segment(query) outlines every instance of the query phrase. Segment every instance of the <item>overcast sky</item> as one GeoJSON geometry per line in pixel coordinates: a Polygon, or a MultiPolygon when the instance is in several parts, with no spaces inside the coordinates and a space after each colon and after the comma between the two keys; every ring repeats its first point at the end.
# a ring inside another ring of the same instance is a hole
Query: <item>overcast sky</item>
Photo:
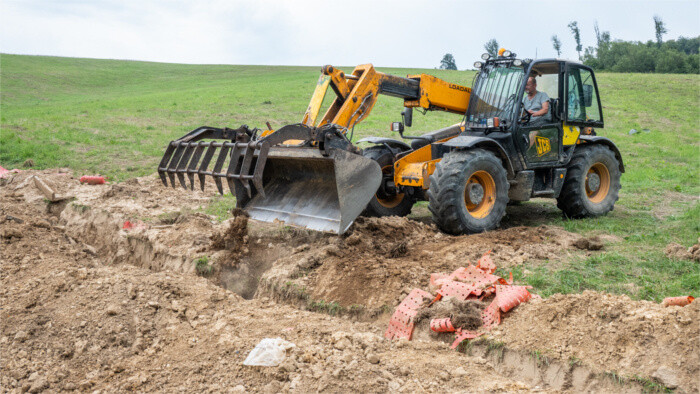
{"type": "Polygon", "coordinates": [[[700,0],[628,1],[485,1],[404,0],[400,1],[317,1],[311,0],[277,1],[201,0],[193,1],[138,0],[0,0],[0,52],[4,53],[140,60],[183,63],[297,65],[319,66],[325,64],[352,65],[370,62],[378,66],[417,67],[436,68],[445,53],[453,53],[459,69],[470,68],[483,52],[483,43],[493,38],[522,57],[555,57],[550,36],[557,34],[563,45],[562,57],[576,58],[575,43],[567,25],[570,21],[578,20],[584,48],[595,44],[594,21],[598,21],[601,30],[610,32],[614,39],[647,41],[654,38],[653,15],[660,15],[669,31],[665,39],[700,35],[700,0]]]}

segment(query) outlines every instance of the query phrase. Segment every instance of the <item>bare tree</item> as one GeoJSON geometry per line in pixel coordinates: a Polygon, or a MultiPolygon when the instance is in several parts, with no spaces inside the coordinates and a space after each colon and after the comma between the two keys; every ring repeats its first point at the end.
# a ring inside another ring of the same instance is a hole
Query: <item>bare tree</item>
{"type": "Polygon", "coordinates": [[[485,50],[492,56],[494,57],[498,55],[499,48],[499,44],[495,38],[490,40],[484,45],[485,50]]]}
{"type": "Polygon", "coordinates": [[[581,59],[582,43],[581,45],[580,30],[577,21],[573,21],[568,24],[568,26],[572,33],[574,37],[576,44],[576,50],[578,53],[579,60],[581,59]]]}
{"type": "Polygon", "coordinates": [[[657,15],[656,14],[653,18],[655,27],[655,34],[658,46],[661,46],[662,42],[662,36],[667,33],[667,30],[664,23],[661,18],[657,15]]]}
{"type": "Polygon", "coordinates": [[[595,21],[594,28],[596,36],[597,46],[597,48],[600,48],[601,46],[609,43],[611,38],[610,37],[610,33],[609,31],[605,31],[601,32],[597,21],[595,21]]]}
{"type": "Polygon", "coordinates": [[[557,36],[558,35],[553,35],[551,38],[553,46],[557,53],[557,57],[560,57],[561,53],[561,42],[557,36]]]}

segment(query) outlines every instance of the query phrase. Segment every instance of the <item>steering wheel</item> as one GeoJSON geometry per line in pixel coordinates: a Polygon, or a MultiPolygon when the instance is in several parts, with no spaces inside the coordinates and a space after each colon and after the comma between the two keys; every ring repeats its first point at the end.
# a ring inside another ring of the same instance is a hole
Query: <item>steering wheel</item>
{"type": "Polygon", "coordinates": [[[532,115],[526,110],[523,110],[523,113],[519,121],[519,122],[521,125],[525,125],[529,123],[532,115]]]}

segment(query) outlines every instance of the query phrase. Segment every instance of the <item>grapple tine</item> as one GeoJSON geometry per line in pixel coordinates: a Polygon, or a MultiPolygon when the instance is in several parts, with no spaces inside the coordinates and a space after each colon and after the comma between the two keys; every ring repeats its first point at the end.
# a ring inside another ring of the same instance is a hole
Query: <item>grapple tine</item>
{"type": "MultiPolygon", "coordinates": [[[[259,144],[255,141],[251,141],[248,145],[248,147],[245,152],[242,165],[240,171],[241,176],[247,175],[252,163],[252,161],[255,155],[256,148],[259,144]]],[[[246,190],[249,197],[252,197],[252,191],[250,187],[250,183],[248,179],[241,178],[241,182],[246,190]]],[[[264,197],[264,194],[261,195],[264,197]]]]}
{"type": "Polygon", "coordinates": [[[170,179],[172,187],[175,187],[175,172],[177,171],[177,167],[182,156],[182,154],[185,148],[182,144],[178,143],[178,144],[172,159],[169,164],[168,169],[167,167],[168,176],[170,179]]]}
{"type": "Polygon", "coordinates": [[[185,179],[184,174],[189,163],[189,161],[195,149],[195,144],[187,144],[183,153],[183,155],[177,168],[176,174],[180,183],[185,190],[187,187],[185,179]]]}
{"type": "Polygon", "coordinates": [[[258,192],[265,198],[265,195],[262,180],[262,176],[264,168],[264,165],[267,160],[268,153],[270,148],[269,144],[265,142],[261,144],[259,152],[254,171],[253,172],[253,177],[252,181],[254,186],[258,192]]]}
{"type": "Polygon", "coordinates": [[[205,146],[207,142],[201,141],[197,143],[193,156],[187,169],[187,175],[190,182],[190,190],[194,190],[194,174],[196,171],[196,167],[200,159],[205,146]]]}
{"type": "Polygon", "coordinates": [[[223,189],[222,181],[221,181],[220,177],[214,177],[215,184],[219,193],[222,195],[224,194],[223,189]]]}
{"type": "Polygon", "coordinates": [[[205,173],[211,160],[213,157],[216,150],[216,146],[211,143],[208,143],[208,147],[203,159],[200,165],[198,172],[198,177],[200,181],[200,187],[202,191],[204,191],[205,181],[205,173]]]}
{"type": "Polygon", "coordinates": [[[230,176],[230,174],[238,174],[239,172],[242,161],[241,159],[246,150],[247,143],[236,143],[231,153],[231,161],[227,172],[230,176]]]}
{"type": "Polygon", "coordinates": [[[223,188],[221,178],[222,176],[221,171],[228,154],[230,147],[228,143],[224,143],[219,153],[219,157],[218,157],[212,172],[212,176],[216,184],[219,193],[223,195],[223,188]]]}
{"type": "Polygon", "coordinates": [[[230,193],[234,196],[235,196],[235,180],[234,182],[233,178],[227,177],[227,182],[230,193]]]}
{"type": "Polygon", "coordinates": [[[168,186],[166,176],[167,166],[173,153],[175,149],[175,142],[171,141],[168,145],[158,167],[158,173],[161,180],[166,187],[168,186]]]}
{"type": "Polygon", "coordinates": [[[229,165],[226,174],[227,183],[230,191],[232,195],[235,195],[235,182],[232,175],[236,174],[238,169],[240,166],[240,158],[242,150],[246,148],[239,143],[234,143],[234,145],[231,153],[229,165]]]}

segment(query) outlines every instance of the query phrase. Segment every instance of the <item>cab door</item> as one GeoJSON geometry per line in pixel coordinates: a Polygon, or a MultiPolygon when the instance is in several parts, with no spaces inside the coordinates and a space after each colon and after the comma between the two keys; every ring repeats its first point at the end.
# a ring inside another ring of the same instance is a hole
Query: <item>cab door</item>
{"type": "Polygon", "coordinates": [[[590,68],[581,64],[567,64],[566,69],[566,83],[565,87],[566,91],[563,115],[565,125],[569,126],[586,127],[604,127],[602,108],[594,73],[590,68]]]}
{"type": "MultiPolygon", "coordinates": [[[[529,77],[535,75],[538,92],[545,92],[550,99],[550,106],[549,113],[536,121],[520,122],[518,133],[517,143],[525,159],[528,168],[550,167],[558,162],[561,154],[561,143],[563,132],[562,128],[561,115],[559,108],[563,91],[563,65],[559,62],[548,61],[533,64],[528,73],[529,77]]],[[[521,102],[519,113],[525,113],[521,102]]],[[[523,101],[525,96],[523,89],[523,101]]]]}

